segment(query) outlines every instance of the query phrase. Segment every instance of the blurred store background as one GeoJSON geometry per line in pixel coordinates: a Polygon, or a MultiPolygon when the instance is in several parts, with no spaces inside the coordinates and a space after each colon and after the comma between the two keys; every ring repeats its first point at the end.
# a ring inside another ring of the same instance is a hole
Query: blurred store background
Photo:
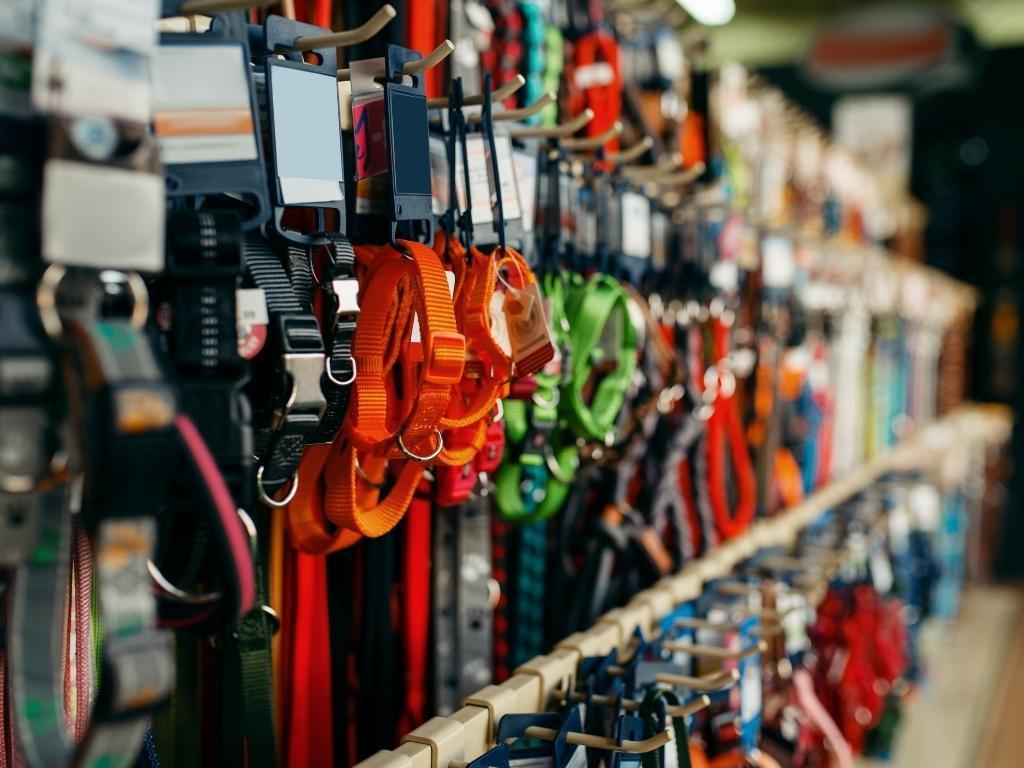
{"type": "Polygon", "coordinates": [[[933,675],[907,713],[893,761],[899,766],[1020,766],[1024,737],[1016,726],[1024,712],[1024,632],[1021,625],[1021,592],[1015,585],[1024,575],[1024,473],[1011,471],[1024,463],[1024,437],[1019,420],[1022,411],[1021,258],[1024,243],[1024,101],[1019,94],[1024,75],[1024,3],[1007,0],[966,0],[910,4],[845,0],[740,0],[718,4],[729,22],[707,28],[708,66],[738,60],[781,90],[887,181],[895,211],[911,204],[907,195],[921,204],[921,235],[899,243],[897,248],[978,288],[981,299],[975,319],[970,365],[971,398],[1010,404],[1018,418],[1010,454],[996,470],[1006,482],[995,484],[968,567],[973,580],[957,624],[930,627],[924,644],[933,675]]]}

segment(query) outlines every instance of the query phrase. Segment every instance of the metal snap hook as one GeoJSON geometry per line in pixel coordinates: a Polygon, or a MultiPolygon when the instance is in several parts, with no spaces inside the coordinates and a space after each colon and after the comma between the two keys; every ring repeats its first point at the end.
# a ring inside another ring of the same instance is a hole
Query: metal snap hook
{"type": "Polygon", "coordinates": [[[265,468],[265,465],[261,465],[258,469],[256,475],[256,483],[259,500],[266,505],[273,508],[282,508],[288,505],[293,499],[298,489],[299,483],[297,475],[291,478],[291,487],[284,499],[280,500],[276,500],[270,497],[266,492],[263,485],[262,479],[265,468]]]}
{"type": "Polygon", "coordinates": [[[409,451],[403,443],[401,431],[396,434],[397,445],[402,452],[410,459],[420,462],[429,462],[437,458],[440,454],[444,446],[443,437],[440,431],[436,427],[434,431],[437,439],[437,445],[434,451],[426,456],[419,456],[409,451]]]}

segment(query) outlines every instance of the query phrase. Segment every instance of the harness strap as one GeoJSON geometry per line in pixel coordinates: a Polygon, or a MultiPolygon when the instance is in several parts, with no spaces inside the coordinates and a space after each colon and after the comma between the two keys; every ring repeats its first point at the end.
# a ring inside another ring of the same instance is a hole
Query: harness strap
{"type": "Polygon", "coordinates": [[[356,373],[356,364],[351,350],[360,309],[358,298],[359,285],[355,275],[355,252],[348,240],[335,233],[327,235],[328,244],[324,261],[326,277],[320,284],[323,290],[320,308],[321,325],[326,329],[325,344],[329,351],[320,381],[326,405],[319,427],[310,437],[298,469],[296,491],[287,511],[286,519],[290,542],[306,554],[325,554],[353,545],[360,537],[358,533],[334,525],[325,517],[323,497],[326,481],[323,475],[331,449],[346,416],[356,373]]]}
{"type": "Polygon", "coordinates": [[[345,444],[329,455],[327,472],[340,480],[327,487],[324,507],[328,520],[372,538],[389,532],[403,516],[422,475],[423,463],[444,449],[438,428],[449,401],[453,385],[462,378],[466,352],[466,338],[457,330],[445,273],[435,253],[420,243],[400,241],[407,255],[388,247],[358,248],[357,255],[367,267],[362,280],[363,309],[353,345],[357,374],[351,415],[345,426],[345,444]],[[388,460],[406,458],[390,491],[381,500],[378,490],[384,479],[388,460]],[[397,365],[402,378],[400,398],[393,376],[397,365]],[[418,323],[420,339],[412,340],[414,318],[418,323]]]}
{"type": "MultiPolygon", "coordinates": [[[[320,387],[321,373],[324,369],[324,345],[317,319],[301,303],[280,260],[258,234],[250,232],[246,237],[243,250],[246,265],[257,287],[263,290],[270,319],[270,339],[278,354],[273,363],[286,383],[284,389],[252,394],[257,411],[264,413],[263,424],[257,435],[256,453],[262,460],[257,476],[258,489],[268,498],[292,481],[307,443],[319,428],[326,402],[320,387]]],[[[302,286],[303,258],[292,258],[294,283],[302,286]]],[[[267,379],[273,381],[278,379],[271,375],[267,379]]]]}
{"type": "MultiPolygon", "coordinates": [[[[242,765],[248,759],[249,768],[274,768],[278,763],[274,703],[273,666],[271,643],[274,631],[270,614],[262,607],[268,605],[266,575],[269,569],[266,547],[255,552],[256,598],[257,607],[217,637],[216,647],[221,656],[222,684],[222,700],[236,704],[221,707],[220,733],[218,743],[218,756],[221,765],[242,765]]],[[[267,542],[269,530],[269,510],[263,505],[256,505],[251,514],[257,533],[257,542],[267,542]]]]}
{"type": "Polygon", "coordinates": [[[426,721],[427,693],[427,661],[429,652],[431,540],[431,504],[427,493],[415,494],[405,518],[403,563],[405,572],[402,584],[402,637],[405,685],[404,705],[399,719],[398,730],[405,734],[426,721]]]}
{"type": "Polygon", "coordinates": [[[460,467],[469,464],[486,443],[488,429],[497,401],[506,394],[513,367],[510,351],[503,348],[495,338],[492,329],[492,314],[498,270],[497,261],[472,247],[467,251],[456,238],[447,238],[447,242],[439,240],[434,246],[442,253],[449,248],[456,278],[455,313],[460,332],[467,338],[467,359],[462,378],[453,390],[446,412],[439,423],[446,429],[445,446],[438,458],[438,464],[450,467],[460,467]]]}
{"type": "Polygon", "coordinates": [[[566,414],[575,433],[588,440],[595,440],[610,445],[614,437],[614,428],[637,363],[637,331],[631,320],[627,304],[628,296],[619,283],[606,275],[596,274],[582,284],[571,285],[567,296],[566,307],[572,351],[571,372],[566,390],[566,414]],[[594,383],[592,367],[603,361],[602,339],[610,335],[617,343],[615,367],[594,383]],[[593,394],[588,404],[584,393],[592,387],[593,394]]]}

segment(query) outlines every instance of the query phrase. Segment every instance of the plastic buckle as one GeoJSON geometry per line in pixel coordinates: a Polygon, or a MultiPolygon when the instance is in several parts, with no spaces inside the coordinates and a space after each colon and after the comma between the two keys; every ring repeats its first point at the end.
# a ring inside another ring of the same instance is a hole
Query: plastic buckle
{"type": "Polygon", "coordinates": [[[463,503],[469,499],[477,480],[477,474],[471,462],[463,466],[455,467],[444,466],[435,468],[435,474],[437,479],[435,501],[440,506],[455,506],[463,503]]]}
{"type": "Polygon", "coordinates": [[[344,278],[331,281],[331,287],[334,294],[336,303],[335,316],[359,314],[361,310],[359,303],[359,284],[357,279],[353,278],[344,278]]]}
{"type": "Polygon", "coordinates": [[[430,383],[442,385],[454,385],[460,381],[464,371],[466,352],[466,341],[463,335],[455,331],[437,331],[427,334],[424,352],[424,363],[423,380],[430,383]]]}
{"type": "Polygon", "coordinates": [[[502,422],[492,422],[487,428],[484,445],[477,454],[474,460],[475,471],[488,473],[495,472],[501,464],[505,441],[505,431],[502,422]]]}

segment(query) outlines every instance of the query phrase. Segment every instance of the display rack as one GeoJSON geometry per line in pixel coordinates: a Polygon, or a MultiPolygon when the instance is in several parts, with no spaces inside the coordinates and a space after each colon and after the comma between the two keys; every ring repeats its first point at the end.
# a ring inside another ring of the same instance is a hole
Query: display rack
{"type": "Polygon", "coordinates": [[[846,501],[890,473],[933,467],[952,451],[1005,443],[1013,426],[1011,412],[1002,406],[966,404],[916,432],[913,436],[807,497],[803,502],[771,518],[756,522],[744,535],[730,541],[634,596],[628,604],[604,614],[589,630],[572,634],[556,644],[549,654],[538,656],[517,668],[509,679],[498,685],[489,685],[463,700],[461,708],[449,716],[435,716],[405,736],[395,750],[382,750],[358,764],[356,768],[455,768],[478,757],[494,744],[496,725],[505,714],[542,712],[575,677],[578,663],[585,657],[606,655],[613,650],[625,650],[637,628],[647,634],[678,606],[700,596],[705,582],[730,575],[736,565],[761,549],[793,545],[799,532],[826,511],[846,501]]]}

